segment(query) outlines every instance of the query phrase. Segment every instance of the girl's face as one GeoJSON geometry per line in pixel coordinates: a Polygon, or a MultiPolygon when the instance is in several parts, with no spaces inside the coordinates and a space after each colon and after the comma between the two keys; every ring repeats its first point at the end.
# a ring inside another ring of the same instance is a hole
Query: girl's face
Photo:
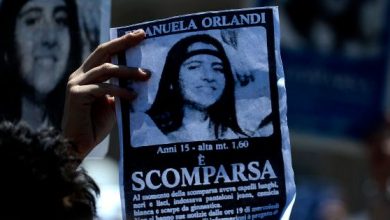
{"type": "Polygon", "coordinates": [[[204,54],[199,54],[191,57],[184,61],[180,68],[179,77],[179,81],[181,88],[183,97],[185,102],[188,103],[193,104],[200,108],[204,109],[210,106],[216,102],[221,96],[223,92],[225,85],[226,80],[224,75],[223,64],[219,58],[212,55],[204,54]]]}
{"type": "Polygon", "coordinates": [[[53,90],[62,78],[65,71],[70,50],[70,37],[68,23],[68,15],[66,11],[66,3],[62,0],[30,0],[22,7],[16,19],[15,36],[17,54],[20,61],[20,66],[21,76],[25,83],[31,86],[34,90],[43,95],[46,95],[53,90]]]}

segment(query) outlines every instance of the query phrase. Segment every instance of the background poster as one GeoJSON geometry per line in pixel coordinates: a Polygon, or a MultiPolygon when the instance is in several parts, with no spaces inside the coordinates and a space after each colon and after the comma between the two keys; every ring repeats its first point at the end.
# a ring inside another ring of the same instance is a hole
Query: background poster
{"type": "Polygon", "coordinates": [[[0,118],[15,121],[24,120],[34,128],[49,126],[60,128],[67,78],[81,64],[83,60],[99,43],[108,39],[108,32],[110,17],[110,1],[98,0],[55,0],[51,1],[33,0],[1,0],[0,5],[1,28],[0,33],[0,95],[2,102],[0,109],[0,118]]]}
{"type": "Polygon", "coordinates": [[[276,8],[259,8],[244,10],[213,12],[182,16],[124,27],[111,29],[111,37],[115,38],[140,28],[145,30],[146,38],[141,44],[119,55],[113,62],[123,65],[148,69],[152,75],[151,79],[146,83],[119,81],[120,86],[135,90],[139,95],[131,105],[125,101],[118,101],[117,106],[121,148],[121,185],[124,215],[129,219],[199,219],[203,218],[250,219],[275,219],[288,217],[295,192],[290,156],[290,151],[287,127],[284,80],[279,51],[279,32],[276,8]]]}

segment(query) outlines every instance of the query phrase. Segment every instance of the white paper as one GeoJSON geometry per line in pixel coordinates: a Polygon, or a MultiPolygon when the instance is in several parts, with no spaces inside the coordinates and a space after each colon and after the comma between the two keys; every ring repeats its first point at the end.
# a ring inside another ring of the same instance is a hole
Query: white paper
{"type": "Polygon", "coordinates": [[[116,64],[145,68],[151,72],[151,79],[146,82],[117,81],[118,85],[134,90],[138,93],[137,99],[130,103],[117,100],[117,112],[121,143],[121,184],[123,207],[123,215],[127,219],[157,219],[163,217],[170,219],[288,219],[295,196],[295,187],[291,162],[291,157],[286,116],[286,96],[283,71],[279,50],[279,29],[277,8],[271,7],[204,13],[176,17],[124,27],[110,29],[113,39],[139,28],[144,29],[147,35],[143,42],[116,57],[116,64]]]}

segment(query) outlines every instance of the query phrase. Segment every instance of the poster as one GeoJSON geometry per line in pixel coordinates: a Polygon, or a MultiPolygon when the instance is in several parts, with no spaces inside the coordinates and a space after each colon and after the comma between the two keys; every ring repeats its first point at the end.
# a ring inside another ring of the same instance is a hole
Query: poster
{"type": "Polygon", "coordinates": [[[79,67],[84,59],[94,50],[97,45],[109,38],[108,30],[109,26],[111,5],[110,1],[100,0],[54,0],[50,1],[32,0],[0,0],[0,22],[1,26],[0,35],[0,97],[2,101],[0,108],[0,119],[14,121],[22,120],[28,123],[32,128],[37,129],[50,126],[60,129],[65,95],[66,85],[69,75],[79,67]]]}
{"type": "Polygon", "coordinates": [[[151,71],[151,78],[148,82],[114,81],[119,85],[136,91],[139,97],[131,103],[117,99],[117,114],[121,148],[121,192],[124,219],[288,219],[295,196],[295,190],[291,160],[286,113],[286,95],[283,70],[279,50],[279,28],[277,8],[269,7],[202,13],[182,16],[111,29],[111,38],[117,38],[129,32],[142,28],[146,33],[146,39],[138,45],[115,57],[112,61],[117,64],[143,68],[151,71]]]}

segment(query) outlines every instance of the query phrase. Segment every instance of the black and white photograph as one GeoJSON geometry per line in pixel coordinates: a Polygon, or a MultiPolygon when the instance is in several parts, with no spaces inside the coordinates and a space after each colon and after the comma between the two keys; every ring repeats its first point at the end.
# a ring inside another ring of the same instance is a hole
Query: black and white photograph
{"type": "Polygon", "coordinates": [[[273,7],[207,12],[180,16],[111,29],[111,38],[114,39],[141,28],[145,33],[145,40],[113,58],[113,63],[143,70],[150,73],[150,80],[141,82],[116,79],[113,83],[136,93],[137,97],[131,101],[116,99],[116,107],[121,149],[120,171],[121,181],[122,211],[124,219],[288,219],[295,195],[286,113],[286,94],[279,45],[278,9],[273,7]]]}
{"type": "Polygon", "coordinates": [[[0,118],[12,121],[24,121],[34,128],[40,128],[50,126],[60,128],[65,96],[66,84],[69,75],[78,68],[86,56],[91,53],[100,42],[108,39],[108,33],[104,33],[103,28],[107,30],[109,26],[110,4],[106,1],[86,0],[82,1],[70,0],[0,0],[0,22],[1,26],[0,35],[0,66],[1,70],[0,77],[0,92],[3,102],[0,108],[0,118]]]}
{"type": "Polygon", "coordinates": [[[128,66],[136,66],[132,58],[140,53],[147,58],[153,56],[160,59],[146,60],[139,65],[151,71],[152,79],[145,88],[143,84],[129,83],[129,88],[134,89],[138,92],[139,97],[132,106],[130,118],[130,134],[132,146],[136,147],[152,145],[194,141],[229,139],[270,136],[274,130],[270,119],[271,107],[267,58],[265,29],[261,27],[243,28],[203,31],[165,36],[146,40],[144,44],[128,54],[128,66]]]}

